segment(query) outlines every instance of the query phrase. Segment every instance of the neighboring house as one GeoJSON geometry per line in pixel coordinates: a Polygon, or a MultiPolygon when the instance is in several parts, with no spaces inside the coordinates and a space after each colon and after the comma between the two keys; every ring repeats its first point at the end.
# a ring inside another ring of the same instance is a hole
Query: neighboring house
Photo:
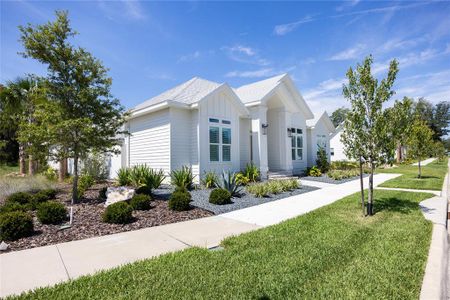
{"type": "Polygon", "coordinates": [[[330,143],[331,161],[336,161],[349,160],[347,156],[345,155],[344,150],[344,146],[341,140],[341,136],[343,129],[343,122],[336,127],[336,128],[335,132],[331,134],[329,139],[330,143]]]}
{"type": "Polygon", "coordinates": [[[308,163],[308,167],[316,166],[317,153],[320,147],[324,148],[327,154],[328,160],[330,161],[331,154],[330,149],[330,141],[329,136],[335,132],[335,128],[329,116],[325,110],[321,115],[311,120],[306,120],[307,126],[307,131],[308,163]]]}
{"type": "MultiPolygon", "coordinates": [[[[151,168],[162,169],[168,174],[184,165],[192,167],[197,180],[207,171],[213,171],[219,174],[224,170],[239,171],[251,162],[259,167],[263,178],[271,173],[288,175],[301,173],[308,165],[308,148],[315,149],[308,146],[307,129],[306,121],[314,117],[309,107],[288,74],[284,74],[234,89],[225,83],[220,84],[196,77],[140,104],[132,109],[126,127],[130,134],[125,139],[120,156],[110,158],[115,170],[119,166],[133,166],[139,164],[146,164],[151,168]]],[[[327,137],[332,128],[328,123],[329,118],[326,114],[321,116],[311,132],[320,132],[327,137]]],[[[330,145],[326,137],[325,144],[330,145]]]]}

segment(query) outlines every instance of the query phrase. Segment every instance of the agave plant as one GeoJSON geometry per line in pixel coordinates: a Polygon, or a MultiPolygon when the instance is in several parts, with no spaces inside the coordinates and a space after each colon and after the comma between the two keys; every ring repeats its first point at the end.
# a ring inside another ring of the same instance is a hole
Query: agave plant
{"type": "Polygon", "coordinates": [[[164,170],[160,169],[161,170],[150,169],[150,170],[143,179],[144,183],[147,187],[151,189],[158,189],[166,177],[164,174],[164,170]]]}
{"type": "Polygon", "coordinates": [[[117,181],[118,185],[122,186],[126,186],[131,184],[130,172],[130,168],[124,167],[122,168],[120,168],[117,172],[117,181]]]}
{"type": "Polygon", "coordinates": [[[223,171],[222,175],[221,188],[228,190],[232,196],[238,196],[241,191],[241,188],[236,179],[236,173],[233,173],[229,171],[223,171]]]}
{"type": "Polygon", "coordinates": [[[182,168],[178,170],[175,170],[171,172],[171,181],[172,185],[174,185],[179,188],[185,188],[189,190],[193,190],[193,181],[195,177],[192,172],[191,168],[187,166],[182,166],[182,168]]]}

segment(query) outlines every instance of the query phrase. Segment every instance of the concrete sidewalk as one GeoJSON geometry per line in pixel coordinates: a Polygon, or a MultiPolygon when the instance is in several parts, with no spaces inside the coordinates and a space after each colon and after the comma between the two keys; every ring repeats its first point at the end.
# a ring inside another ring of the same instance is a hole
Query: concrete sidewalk
{"type": "Polygon", "coordinates": [[[432,190],[422,190],[416,189],[398,188],[381,187],[377,187],[376,189],[385,190],[401,191],[410,192],[416,192],[429,193],[433,194],[437,196],[441,196],[442,191],[432,190]]]}
{"type": "MultiPolygon", "coordinates": [[[[427,159],[423,161],[421,161],[421,166],[425,166],[434,161],[435,160],[437,159],[435,158],[431,158],[427,159]]],[[[418,166],[418,162],[414,163],[411,165],[415,166],[418,166]]]]}
{"type": "MultiPolygon", "coordinates": [[[[8,253],[0,255],[0,297],[19,293],[33,288],[52,285],[64,281],[136,261],[157,256],[195,246],[210,248],[219,245],[224,238],[253,230],[289,219],[329,204],[349,195],[359,191],[359,179],[342,184],[326,186],[322,189],[259,205],[217,216],[171,224],[87,239],[8,253]]],[[[400,176],[399,174],[378,174],[373,178],[376,185],[388,180],[400,176]]],[[[368,178],[364,178],[366,187],[368,178]]]]}

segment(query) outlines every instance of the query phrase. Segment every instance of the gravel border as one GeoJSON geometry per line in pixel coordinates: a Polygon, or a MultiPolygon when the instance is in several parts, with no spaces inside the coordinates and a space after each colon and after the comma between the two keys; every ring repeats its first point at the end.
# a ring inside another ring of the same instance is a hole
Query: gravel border
{"type": "MultiPolygon", "coordinates": [[[[357,176],[352,177],[340,180],[336,180],[329,177],[325,174],[326,175],[321,175],[320,177],[316,177],[310,176],[300,177],[300,180],[305,180],[321,182],[325,183],[336,184],[340,184],[348,182],[359,178],[359,175],[357,176]]],[[[369,176],[369,174],[364,174],[363,177],[365,177],[369,176]]]]}

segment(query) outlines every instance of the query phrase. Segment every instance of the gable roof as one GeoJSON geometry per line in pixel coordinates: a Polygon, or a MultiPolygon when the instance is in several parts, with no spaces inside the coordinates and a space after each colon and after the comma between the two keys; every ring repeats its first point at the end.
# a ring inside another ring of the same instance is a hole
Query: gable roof
{"type": "Polygon", "coordinates": [[[134,111],[142,109],[161,103],[168,101],[171,101],[189,105],[196,103],[203,99],[206,96],[221,86],[221,84],[203,79],[198,77],[195,77],[148,100],[136,106],[133,110],[134,111]]]}
{"type": "Polygon", "coordinates": [[[263,98],[273,90],[281,81],[283,77],[287,76],[287,73],[283,74],[250,84],[244,85],[234,90],[240,98],[243,103],[248,103],[261,100],[263,98]]]}
{"type": "Polygon", "coordinates": [[[306,120],[307,127],[310,128],[314,128],[319,122],[323,122],[324,124],[328,129],[331,133],[335,132],[335,127],[326,111],[324,111],[321,115],[317,117],[317,115],[314,119],[306,120]]]}

